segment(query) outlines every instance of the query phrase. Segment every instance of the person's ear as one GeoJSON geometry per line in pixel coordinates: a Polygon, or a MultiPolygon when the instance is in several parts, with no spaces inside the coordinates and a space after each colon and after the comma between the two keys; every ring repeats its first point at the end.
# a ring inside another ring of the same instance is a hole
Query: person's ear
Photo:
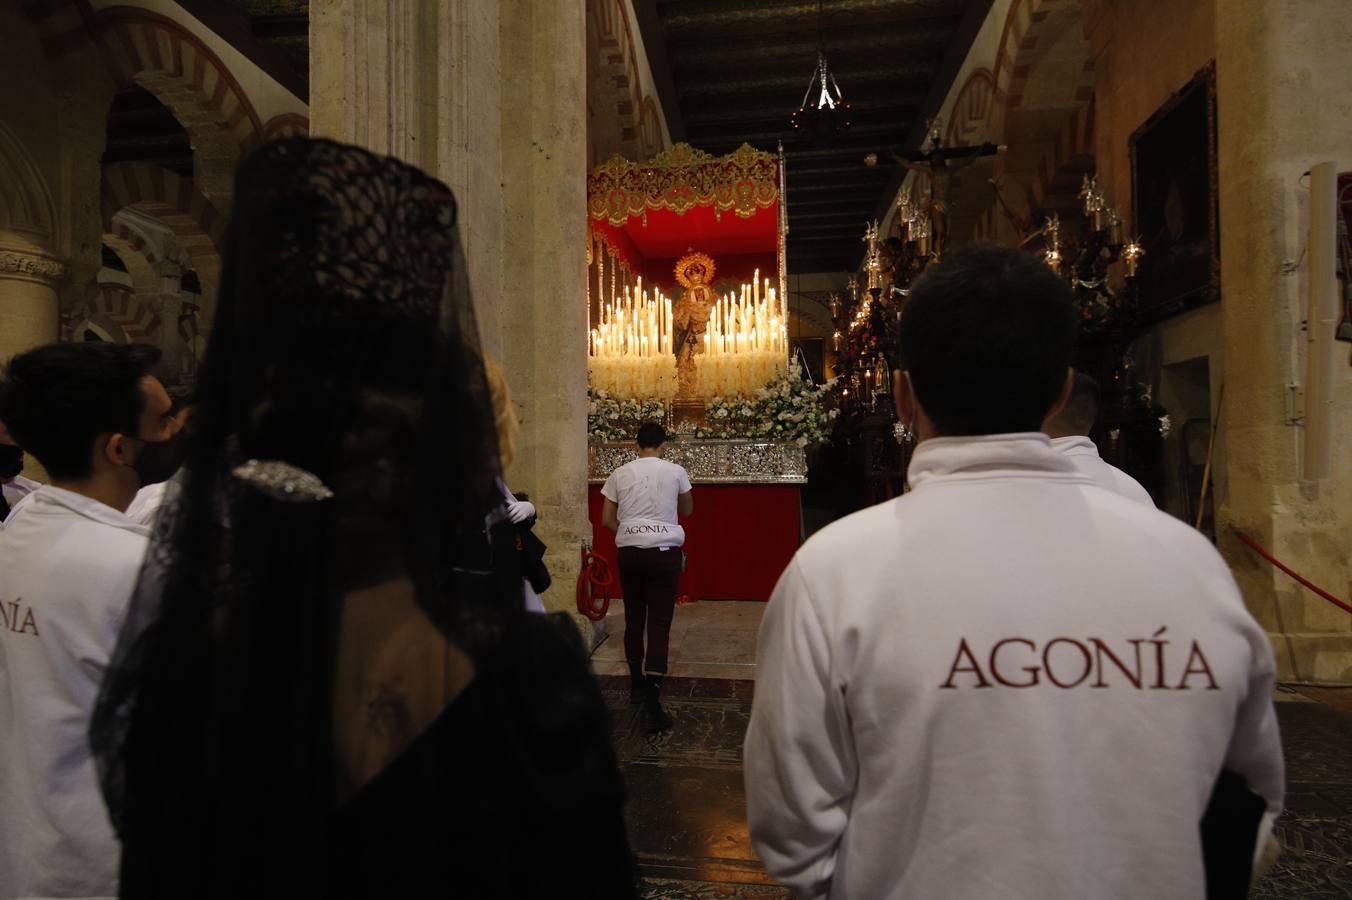
{"type": "Polygon", "coordinates": [[[1069,400],[1074,388],[1075,370],[1068,366],[1065,380],[1054,403],[1043,418],[1044,423],[1058,415],[1064,408],[1069,400]]]}
{"type": "Polygon", "coordinates": [[[898,415],[899,421],[908,426],[914,426],[917,416],[917,404],[915,400],[913,388],[911,384],[908,371],[896,370],[893,374],[893,383],[892,388],[894,401],[898,415]]]}
{"type": "Polygon", "coordinates": [[[133,457],[132,442],[128,437],[120,433],[115,433],[96,439],[95,450],[95,460],[101,457],[107,462],[115,466],[130,465],[133,457]]]}

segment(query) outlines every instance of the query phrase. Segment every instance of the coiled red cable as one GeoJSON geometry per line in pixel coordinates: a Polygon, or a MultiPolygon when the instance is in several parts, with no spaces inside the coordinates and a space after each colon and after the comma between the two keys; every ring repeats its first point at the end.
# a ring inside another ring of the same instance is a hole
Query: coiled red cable
{"type": "Polygon", "coordinates": [[[593,622],[605,620],[611,601],[610,587],[614,582],[611,563],[603,557],[584,548],[581,554],[582,565],[577,584],[576,601],[578,612],[593,622]]]}

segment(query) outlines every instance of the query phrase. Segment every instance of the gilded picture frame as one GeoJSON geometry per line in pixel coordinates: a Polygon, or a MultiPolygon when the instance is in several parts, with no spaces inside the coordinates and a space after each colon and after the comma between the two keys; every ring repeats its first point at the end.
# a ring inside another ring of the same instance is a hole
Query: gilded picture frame
{"type": "Polygon", "coordinates": [[[1203,68],[1129,137],[1133,177],[1133,220],[1144,250],[1137,286],[1142,324],[1150,324],[1220,300],[1220,263],[1215,64],[1203,68]]]}

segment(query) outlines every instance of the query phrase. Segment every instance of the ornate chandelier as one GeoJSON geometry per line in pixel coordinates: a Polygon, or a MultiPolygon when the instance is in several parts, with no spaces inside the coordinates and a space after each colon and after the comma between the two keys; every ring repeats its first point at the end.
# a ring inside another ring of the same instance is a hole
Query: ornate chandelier
{"type": "Polygon", "coordinates": [[[850,102],[844,100],[842,92],[829,68],[821,28],[821,4],[819,0],[818,19],[818,41],[819,45],[817,63],[799,108],[790,118],[795,132],[819,139],[824,139],[848,130],[851,124],[852,108],[850,102]]]}

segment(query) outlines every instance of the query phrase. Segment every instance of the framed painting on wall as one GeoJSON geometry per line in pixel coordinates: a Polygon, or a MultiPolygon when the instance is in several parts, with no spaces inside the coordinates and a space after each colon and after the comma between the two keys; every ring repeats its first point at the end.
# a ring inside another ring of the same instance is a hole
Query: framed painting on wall
{"type": "Polygon", "coordinates": [[[1135,226],[1145,252],[1137,283],[1141,314],[1148,324],[1220,299],[1220,259],[1217,170],[1215,65],[1203,69],[1186,86],[1174,95],[1130,137],[1133,178],[1133,207],[1135,226]]]}

